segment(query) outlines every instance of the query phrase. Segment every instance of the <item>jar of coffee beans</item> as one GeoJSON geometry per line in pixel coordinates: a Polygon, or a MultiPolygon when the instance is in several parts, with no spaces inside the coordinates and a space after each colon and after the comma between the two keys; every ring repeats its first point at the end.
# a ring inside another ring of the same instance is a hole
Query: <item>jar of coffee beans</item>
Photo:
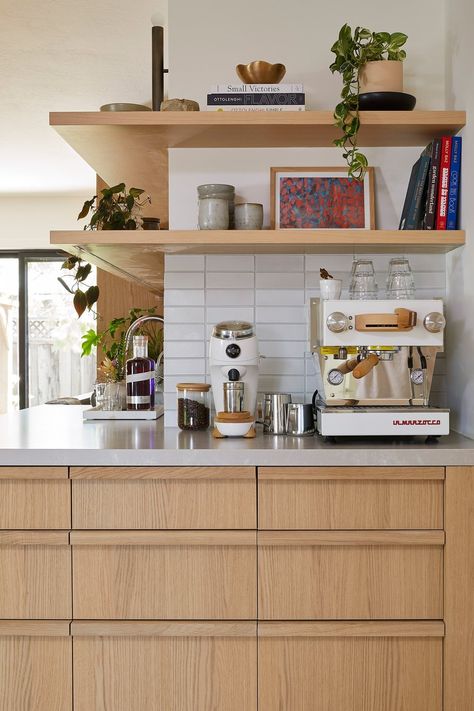
{"type": "Polygon", "coordinates": [[[202,430],[206,430],[210,424],[210,385],[203,383],[178,383],[176,387],[177,389],[177,424],[180,429],[193,431],[202,430]]]}

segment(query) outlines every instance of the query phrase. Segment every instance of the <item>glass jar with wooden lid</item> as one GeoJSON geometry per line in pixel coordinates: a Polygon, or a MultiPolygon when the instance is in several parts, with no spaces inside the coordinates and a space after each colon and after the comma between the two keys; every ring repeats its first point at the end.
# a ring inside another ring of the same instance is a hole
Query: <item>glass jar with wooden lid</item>
{"type": "Polygon", "coordinates": [[[210,421],[210,385],[206,383],[178,383],[176,387],[177,391],[177,424],[180,429],[194,431],[205,430],[209,427],[210,421]]]}

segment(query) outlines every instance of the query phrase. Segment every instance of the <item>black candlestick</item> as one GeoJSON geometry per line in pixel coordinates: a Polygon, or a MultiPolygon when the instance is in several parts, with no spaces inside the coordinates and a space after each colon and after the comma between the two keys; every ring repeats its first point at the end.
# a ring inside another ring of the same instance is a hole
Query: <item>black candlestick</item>
{"type": "Polygon", "coordinates": [[[152,26],[152,107],[154,111],[160,111],[164,93],[164,74],[168,72],[164,67],[164,28],[161,26],[152,26]]]}

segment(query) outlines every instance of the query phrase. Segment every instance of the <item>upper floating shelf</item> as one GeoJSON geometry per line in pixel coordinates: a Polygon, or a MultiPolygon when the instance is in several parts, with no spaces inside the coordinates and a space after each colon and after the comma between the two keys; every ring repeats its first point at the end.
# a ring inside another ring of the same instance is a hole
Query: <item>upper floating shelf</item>
{"type": "Polygon", "coordinates": [[[445,253],[463,245],[465,241],[465,231],[336,230],[321,230],[199,231],[195,230],[183,231],[141,231],[52,231],[50,240],[51,244],[83,257],[105,270],[138,282],[153,292],[162,293],[163,287],[162,254],[235,254],[276,253],[356,254],[371,253],[445,253]]]}
{"type": "MultiPolygon", "coordinates": [[[[50,123],[71,146],[93,166],[95,162],[86,156],[93,155],[94,144],[104,141],[124,154],[138,149],[146,160],[146,151],[155,148],[173,148],[312,147],[330,146],[339,133],[331,111],[279,112],[151,112],[56,112],[50,114],[50,123]]],[[[361,123],[358,140],[359,146],[423,146],[433,138],[457,133],[466,123],[465,111],[421,111],[372,111],[360,113],[361,123]]]]}

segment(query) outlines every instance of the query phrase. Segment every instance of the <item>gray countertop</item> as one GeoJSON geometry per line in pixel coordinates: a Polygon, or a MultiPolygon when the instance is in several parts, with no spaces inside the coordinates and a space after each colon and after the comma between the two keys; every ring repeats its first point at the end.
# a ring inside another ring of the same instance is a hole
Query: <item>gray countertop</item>
{"type": "Polygon", "coordinates": [[[190,466],[232,465],[327,466],[355,466],[474,465],[474,441],[454,433],[442,438],[436,443],[427,444],[421,439],[383,439],[379,438],[341,439],[336,443],[328,443],[318,436],[304,438],[262,435],[260,427],[256,439],[213,439],[209,432],[188,433],[172,428],[163,429],[163,420],[151,421],[82,421],[83,406],[45,405],[7,415],[0,415],[0,466],[43,465],[190,466]]]}

